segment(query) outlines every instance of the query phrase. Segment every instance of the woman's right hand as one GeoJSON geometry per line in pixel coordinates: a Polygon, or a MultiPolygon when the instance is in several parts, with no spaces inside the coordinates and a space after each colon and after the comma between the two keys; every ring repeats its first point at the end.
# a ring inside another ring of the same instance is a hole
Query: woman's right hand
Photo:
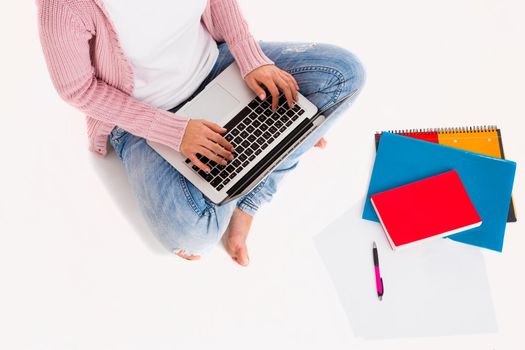
{"type": "Polygon", "coordinates": [[[234,158],[232,153],[234,149],[232,145],[222,136],[218,133],[223,133],[227,131],[226,129],[221,127],[217,124],[204,119],[190,119],[186,127],[180,147],[180,152],[192,161],[199,168],[207,172],[211,170],[208,166],[203,163],[196,157],[196,152],[214,161],[219,164],[226,165],[228,160],[232,160],[234,158]]]}

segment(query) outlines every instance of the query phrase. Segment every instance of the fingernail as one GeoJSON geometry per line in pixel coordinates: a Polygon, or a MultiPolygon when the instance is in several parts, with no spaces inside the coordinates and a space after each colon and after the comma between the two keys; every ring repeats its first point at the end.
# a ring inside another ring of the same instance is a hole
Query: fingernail
{"type": "Polygon", "coordinates": [[[228,161],[224,160],[220,162],[224,165],[228,164],[227,163],[227,162],[228,161]]]}
{"type": "Polygon", "coordinates": [[[264,100],[265,96],[264,92],[263,94],[262,92],[259,96],[260,99],[263,100],[264,100]]]}

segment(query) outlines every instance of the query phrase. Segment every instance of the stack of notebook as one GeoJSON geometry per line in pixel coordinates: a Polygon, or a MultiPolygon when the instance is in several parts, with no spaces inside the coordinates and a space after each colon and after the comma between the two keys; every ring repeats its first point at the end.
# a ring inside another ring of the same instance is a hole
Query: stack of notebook
{"type": "Polygon", "coordinates": [[[446,237],[453,240],[501,252],[502,251],[506,222],[517,221],[511,196],[516,164],[504,158],[500,129],[493,127],[471,127],[430,130],[419,130],[384,132],[376,134],[376,144],[377,152],[363,215],[364,219],[381,222],[391,246],[394,249],[435,237],[446,237]]]}

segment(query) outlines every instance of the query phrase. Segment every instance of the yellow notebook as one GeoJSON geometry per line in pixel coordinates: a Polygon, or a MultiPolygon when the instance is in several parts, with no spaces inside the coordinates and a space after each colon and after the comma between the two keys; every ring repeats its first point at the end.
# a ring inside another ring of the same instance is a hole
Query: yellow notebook
{"type": "MultiPolygon", "coordinates": [[[[503,148],[501,133],[500,129],[495,126],[473,126],[469,127],[440,128],[432,129],[395,130],[389,132],[411,137],[448,146],[490,156],[497,158],[505,159],[503,148]]],[[[513,201],[511,198],[507,222],[517,222],[513,201]]],[[[376,150],[380,141],[381,132],[375,133],[376,150]]]]}

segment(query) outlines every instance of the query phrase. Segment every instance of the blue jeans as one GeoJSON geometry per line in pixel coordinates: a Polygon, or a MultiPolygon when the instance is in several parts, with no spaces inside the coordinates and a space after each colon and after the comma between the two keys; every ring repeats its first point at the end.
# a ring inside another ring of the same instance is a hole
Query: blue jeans
{"type": "MultiPolygon", "coordinates": [[[[299,84],[300,92],[312,102],[328,119],[308,136],[300,146],[290,153],[288,157],[254,188],[248,193],[238,199],[219,206],[210,201],[206,196],[149,146],[143,138],[134,135],[117,126],[110,134],[110,142],[124,165],[132,188],[138,200],[142,212],[150,228],[167,248],[174,253],[182,251],[187,255],[204,255],[220,241],[236,206],[253,216],[261,205],[270,201],[283,177],[297,166],[300,156],[310,149],[326,132],[351,104],[361,90],[365,80],[365,70],[357,57],[345,49],[331,44],[319,43],[277,42],[260,42],[260,44],[263,51],[279,68],[293,75],[299,84]],[[338,106],[333,105],[356,89],[358,92],[338,106]]],[[[175,112],[196,95],[215,77],[234,61],[226,43],[219,43],[219,56],[210,73],[195,92],[187,100],[169,111],[175,112]]]]}

